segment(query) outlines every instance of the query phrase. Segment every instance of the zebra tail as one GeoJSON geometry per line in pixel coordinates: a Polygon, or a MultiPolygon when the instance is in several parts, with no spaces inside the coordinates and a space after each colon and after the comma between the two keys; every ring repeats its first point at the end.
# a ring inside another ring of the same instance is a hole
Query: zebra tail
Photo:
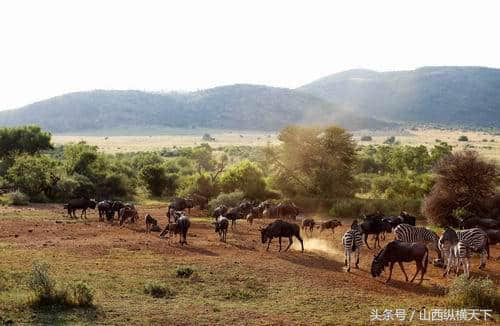
{"type": "Polygon", "coordinates": [[[356,247],[357,249],[355,238],[352,243],[352,247],[351,250],[352,252],[356,251],[356,247]]]}

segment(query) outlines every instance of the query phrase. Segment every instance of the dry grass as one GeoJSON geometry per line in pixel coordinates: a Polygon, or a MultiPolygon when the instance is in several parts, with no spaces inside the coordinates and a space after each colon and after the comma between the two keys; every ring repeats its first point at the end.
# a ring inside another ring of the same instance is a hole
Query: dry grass
{"type": "MultiPolygon", "coordinates": [[[[87,222],[55,223],[62,219],[63,209],[57,206],[39,205],[28,211],[5,207],[0,222],[0,294],[0,317],[21,324],[46,324],[69,323],[98,324],[161,324],[178,325],[299,324],[364,325],[368,323],[371,309],[428,308],[447,306],[443,289],[451,284],[451,279],[442,279],[442,270],[430,266],[422,286],[403,282],[401,272],[395,267],[392,283],[384,284],[385,279],[373,279],[369,272],[372,253],[364,247],[361,258],[361,269],[348,274],[344,271],[340,237],[350,224],[348,220],[337,230],[334,237],[328,232],[305,241],[305,254],[293,249],[285,253],[277,253],[277,239],[267,253],[260,242],[258,228],[269,221],[256,220],[252,227],[241,221],[234,232],[230,231],[227,243],[220,243],[209,222],[196,210],[188,237],[188,246],[180,247],[175,240],[171,244],[158,238],[157,234],[145,234],[143,225],[127,225],[121,228],[98,222],[94,211],[87,222]],[[34,310],[27,304],[32,294],[25,285],[33,260],[47,261],[52,267],[51,273],[60,282],[84,281],[95,290],[94,308],[83,308],[34,310]],[[175,295],[163,298],[155,298],[144,292],[145,285],[152,280],[162,283],[175,295]],[[189,278],[177,277],[178,271],[188,266],[194,271],[189,278]]],[[[485,271],[478,271],[478,259],[474,258],[471,263],[473,276],[490,276],[497,287],[500,282],[500,260],[490,260],[485,271]]],[[[158,218],[161,224],[165,224],[164,207],[154,206],[139,206],[140,216],[149,213],[158,218]]],[[[493,248],[492,256],[500,255],[500,248],[493,248]]],[[[407,273],[412,274],[415,268],[408,263],[407,273]]]]}

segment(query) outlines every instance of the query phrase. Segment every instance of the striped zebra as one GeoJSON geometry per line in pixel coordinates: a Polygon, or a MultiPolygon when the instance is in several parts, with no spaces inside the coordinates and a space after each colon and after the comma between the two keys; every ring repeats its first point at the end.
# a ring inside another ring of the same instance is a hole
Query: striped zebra
{"type": "Polygon", "coordinates": [[[450,245],[450,251],[448,252],[449,256],[446,270],[443,276],[447,275],[453,265],[456,267],[455,274],[458,275],[461,265],[463,265],[464,273],[468,279],[469,275],[469,261],[468,248],[466,244],[462,241],[458,241],[455,245],[450,245]]]}
{"type": "Polygon", "coordinates": [[[351,254],[354,253],[356,257],[355,267],[359,269],[359,257],[361,248],[363,244],[361,227],[355,222],[347,232],[343,235],[342,240],[342,244],[344,248],[345,260],[345,266],[349,266],[348,267],[347,271],[350,272],[351,262],[351,254]]]}
{"type": "Polygon", "coordinates": [[[439,259],[441,259],[441,252],[439,248],[439,238],[435,232],[424,227],[418,227],[407,224],[399,224],[394,230],[395,235],[395,239],[403,242],[412,243],[421,243],[425,245],[430,245],[437,253],[439,259]]]}
{"type": "MultiPolygon", "coordinates": [[[[466,246],[469,253],[473,252],[480,254],[480,264],[479,268],[482,269],[486,266],[486,259],[489,258],[489,241],[486,232],[479,228],[474,228],[470,229],[457,231],[456,232],[459,241],[463,242],[466,246]]],[[[449,242],[445,241],[441,241],[441,237],[442,239],[444,235],[440,237],[440,245],[442,248],[445,263],[446,261],[446,255],[448,255],[450,251],[450,246],[449,242]]]]}

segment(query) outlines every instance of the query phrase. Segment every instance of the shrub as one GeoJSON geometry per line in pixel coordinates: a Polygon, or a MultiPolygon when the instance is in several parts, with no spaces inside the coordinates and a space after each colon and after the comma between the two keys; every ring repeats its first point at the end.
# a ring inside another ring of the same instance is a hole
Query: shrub
{"type": "Polygon", "coordinates": [[[154,165],[148,165],[142,168],[139,172],[139,177],[142,182],[150,194],[154,196],[160,196],[168,185],[169,181],[167,177],[166,172],[164,167],[158,164],[154,165]]]}
{"type": "Polygon", "coordinates": [[[244,199],[244,195],[243,192],[236,191],[238,192],[226,193],[221,194],[216,198],[211,200],[208,205],[209,209],[210,213],[211,212],[217,207],[221,205],[225,205],[228,207],[232,207],[236,206],[244,199]]]}
{"type": "Polygon", "coordinates": [[[372,137],[367,135],[361,137],[361,141],[372,141],[372,137]]]}
{"type": "Polygon", "coordinates": [[[364,214],[373,213],[371,212],[379,211],[387,215],[399,215],[400,212],[404,210],[413,215],[419,215],[421,200],[410,198],[399,197],[391,200],[385,199],[372,199],[348,198],[335,201],[330,210],[330,215],[341,218],[358,218],[364,214]]]}
{"type": "Polygon", "coordinates": [[[35,292],[40,299],[44,297],[49,298],[55,294],[55,281],[50,277],[49,272],[50,265],[44,262],[34,262],[32,266],[30,277],[28,283],[29,288],[35,292]]]}
{"type": "Polygon", "coordinates": [[[180,266],[176,268],[176,276],[179,277],[184,278],[188,278],[194,273],[194,269],[190,267],[186,267],[180,266]]]}
{"type": "Polygon", "coordinates": [[[468,142],[466,141],[468,141],[468,137],[464,135],[461,135],[458,139],[458,141],[468,142]]]}
{"type": "Polygon", "coordinates": [[[484,309],[491,309],[496,312],[500,312],[500,296],[494,283],[490,278],[477,278],[467,279],[464,274],[454,280],[448,294],[448,300],[451,306],[484,309]]]}
{"type": "Polygon", "coordinates": [[[144,286],[144,291],[145,293],[150,295],[155,298],[165,298],[171,297],[175,294],[173,292],[167,285],[157,281],[148,281],[144,286]]]}
{"type": "Polygon", "coordinates": [[[9,199],[10,203],[13,205],[28,205],[29,203],[29,197],[25,194],[22,192],[18,190],[16,190],[16,191],[8,193],[6,195],[9,199]]]}
{"type": "Polygon", "coordinates": [[[93,304],[94,294],[94,289],[86,283],[82,281],[79,281],[69,287],[71,295],[71,303],[76,306],[90,306],[93,304]]]}
{"type": "Polygon", "coordinates": [[[488,142],[488,139],[482,139],[482,142],[488,142]]]}

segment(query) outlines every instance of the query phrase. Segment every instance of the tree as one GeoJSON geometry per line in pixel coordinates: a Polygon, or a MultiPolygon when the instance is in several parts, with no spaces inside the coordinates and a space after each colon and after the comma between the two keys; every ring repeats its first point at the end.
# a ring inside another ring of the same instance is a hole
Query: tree
{"type": "Polygon", "coordinates": [[[65,163],[64,163],[66,171],[68,175],[72,175],[76,173],[89,177],[93,174],[91,169],[91,165],[97,160],[98,156],[97,150],[97,146],[88,145],[84,142],[80,142],[76,144],[72,144],[65,146],[64,151],[65,163]]]}
{"type": "Polygon", "coordinates": [[[255,163],[246,160],[232,166],[221,175],[220,184],[223,191],[227,193],[239,190],[243,192],[246,197],[254,199],[259,198],[263,198],[266,194],[266,184],[264,180],[264,176],[262,172],[255,163]]]}
{"type": "Polygon", "coordinates": [[[12,186],[20,190],[32,198],[44,194],[49,197],[52,195],[52,190],[56,185],[59,179],[57,175],[57,162],[54,160],[44,155],[36,156],[26,154],[22,154],[15,157],[13,164],[8,170],[6,177],[12,186]]]}
{"type": "Polygon", "coordinates": [[[348,133],[342,128],[335,126],[323,128],[316,127],[310,128],[295,126],[290,126],[282,129],[277,139],[282,140],[282,146],[268,149],[273,158],[275,174],[273,178],[273,184],[284,193],[289,196],[303,195],[317,197],[326,199],[353,196],[356,190],[353,174],[356,160],[356,150],[352,135],[348,133]]]}
{"type": "Polygon", "coordinates": [[[34,154],[44,150],[52,149],[51,140],[51,134],[47,132],[41,131],[40,127],[36,126],[21,126],[23,127],[5,128],[0,128],[0,159],[10,155],[20,153],[34,154]]]}
{"type": "Polygon", "coordinates": [[[155,165],[147,165],[142,168],[139,173],[139,177],[148,191],[154,196],[161,196],[165,189],[169,185],[169,180],[163,166],[157,164],[155,165]]]}
{"type": "Polygon", "coordinates": [[[486,162],[481,159],[476,151],[461,151],[445,157],[436,164],[433,171],[436,176],[436,182],[432,189],[431,193],[425,200],[422,210],[429,220],[440,225],[455,224],[456,221],[451,219],[452,213],[457,209],[465,209],[473,214],[482,215],[482,211],[485,202],[488,202],[495,194],[495,183],[498,176],[498,171],[494,163],[486,162]]]}

